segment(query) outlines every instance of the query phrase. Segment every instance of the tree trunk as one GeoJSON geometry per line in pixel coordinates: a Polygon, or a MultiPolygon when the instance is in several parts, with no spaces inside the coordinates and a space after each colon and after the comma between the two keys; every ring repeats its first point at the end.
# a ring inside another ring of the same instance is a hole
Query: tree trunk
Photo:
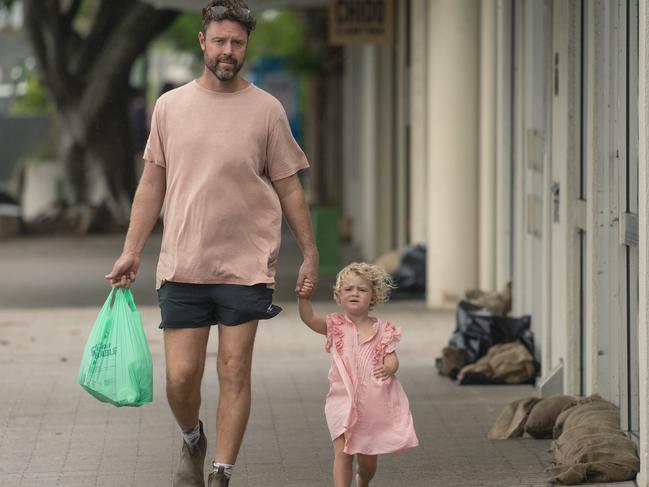
{"type": "Polygon", "coordinates": [[[85,164],[85,150],[82,143],[73,139],[71,131],[63,129],[64,125],[59,121],[60,130],[59,147],[59,153],[64,165],[64,173],[67,177],[68,199],[68,203],[74,206],[80,205],[88,200],[85,164]]]}
{"type": "Polygon", "coordinates": [[[177,15],[175,11],[155,9],[149,5],[132,0],[97,0],[97,8],[89,31],[84,36],[74,30],[74,19],[79,11],[82,0],[63,2],[56,0],[24,0],[26,29],[34,50],[40,76],[54,103],[61,132],[61,154],[72,195],[70,203],[79,206],[107,206],[115,223],[127,223],[130,206],[136,185],[134,151],[129,118],[129,77],[133,63],[146,49],[150,41],[169,26],[177,15]],[[62,7],[61,2],[67,4],[67,10],[62,7]]]}
{"type": "Polygon", "coordinates": [[[86,141],[87,158],[100,170],[108,189],[110,197],[105,202],[118,223],[124,223],[128,221],[130,205],[136,189],[135,154],[128,111],[128,95],[114,97],[114,102],[107,105],[95,122],[93,128],[86,141]]]}

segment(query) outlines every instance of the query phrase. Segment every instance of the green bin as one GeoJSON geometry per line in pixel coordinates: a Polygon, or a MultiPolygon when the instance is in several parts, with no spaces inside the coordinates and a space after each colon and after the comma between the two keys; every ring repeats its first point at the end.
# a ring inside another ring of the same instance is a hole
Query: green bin
{"type": "Polygon", "coordinates": [[[322,274],[334,274],[338,272],[341,266],[340,245],[340,232],[339,228],[340,214],[340,209],[337,207],[324,206],[312,208],[312,220],[314,235],[320,258],[319,263],[319,272],[322,274]]]}

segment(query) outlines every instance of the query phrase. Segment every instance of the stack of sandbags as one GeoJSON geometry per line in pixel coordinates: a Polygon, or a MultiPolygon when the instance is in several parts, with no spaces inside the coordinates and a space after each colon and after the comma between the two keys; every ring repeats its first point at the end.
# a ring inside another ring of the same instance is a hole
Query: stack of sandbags
{"type": "Polygon", "coordinates": [[[517,341],[494,345],[490,347],[486,355],[482,357],[476,362],[463,367],[458,374],[457,379],[460,384],[518,384],[527,383],[534,380],[537,366],[532,355],[522,343],[517,341]]]}
{"type": "Polygon", "coordinates": [[[436,357],[436,367],[441,375],[449,376],[460,384],[511,384],[534,383],[540,365],[534,358],[534,336],[531,330],[531,316],[511,317],[493,314],[492,309],[462,299],[457,305],[456,314],[456,327],[449,341],[448,346],[443,349],[441,357],[436,357]],[[465,365],[469,367],[459,377],[460,371],[465,365]]]}
{"type": "Polygon", "coordinates": [[[542,399],[530,397],[515,401],[506,406],[488,434],[488,439],[504,439],[521,436],[526,432],[536,438],[554,438],[550,451],[554,456],[554,466],[547,470],[552,475],[551,482],[564,485],[572,485],[588,483],[620,482],[634,479],[639,470],[640,464],[635,445],[619,427],[619,409],[596,394],[580,400],[571,396],[557,395],[542,399]]]}
{"type": "Polygon", "coordinates": [[[506,406],[488,433],[488,439],[505,439],[522,436],[526,432],[536,438],[552,438],[555,423],[561,412],[577,402],[574,397],[565,395],[556,395],[545,398],[529,397],[515,401],[506,406]]]}
{"type": "Polygon", "coordinates": [[[565,485],[588,483],[621,482],[634,479],[639,470],[640,464],[635,444],[620,429],[618,408],[596,395],[581,400],[561,413],[555,423],[554,434],[555,440],[550,451],[555,457],[555,467],[548,469],[554,482],[565,485]]]}

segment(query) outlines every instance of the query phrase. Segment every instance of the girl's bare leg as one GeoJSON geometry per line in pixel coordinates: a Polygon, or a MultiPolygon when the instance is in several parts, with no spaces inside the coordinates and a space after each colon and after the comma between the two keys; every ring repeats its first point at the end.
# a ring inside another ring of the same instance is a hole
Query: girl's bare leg
{"type": "Polygon", "coordinates": [[[351,485],[353,469],[353,456],[343,452],[345,443],[344,435],[342,435],[333,440],[334,454],[333,476],[335,487],[350,487],[351,485]]]}
{"type": "Polygon", "coordinates": [[[378,455],[370,455],[358,454],[357,457],[358,464],[356,478],[357,487],[368,487],[376,472],[378,455]]]}

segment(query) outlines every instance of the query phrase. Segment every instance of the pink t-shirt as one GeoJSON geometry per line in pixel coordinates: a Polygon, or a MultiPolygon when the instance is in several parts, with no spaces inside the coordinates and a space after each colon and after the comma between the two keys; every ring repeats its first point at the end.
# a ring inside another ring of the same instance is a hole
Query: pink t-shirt
{"type": "Polygon", "coordinates": [[[166,281],[213,284],[220,283],[251,285],[261,283],[273,285],[281,231],[281,205],[271,182],[285,178],[309,166],[305,156],[292,136],[285,111],[276,98],[252,84],[236,93],[212,92],[193,81],[161,96],[156,103],[152,118],[150,135],[143,156],[145,160],[166,168],[166,187],[163,240],[157,269],[156,288],[166,281]]]}

